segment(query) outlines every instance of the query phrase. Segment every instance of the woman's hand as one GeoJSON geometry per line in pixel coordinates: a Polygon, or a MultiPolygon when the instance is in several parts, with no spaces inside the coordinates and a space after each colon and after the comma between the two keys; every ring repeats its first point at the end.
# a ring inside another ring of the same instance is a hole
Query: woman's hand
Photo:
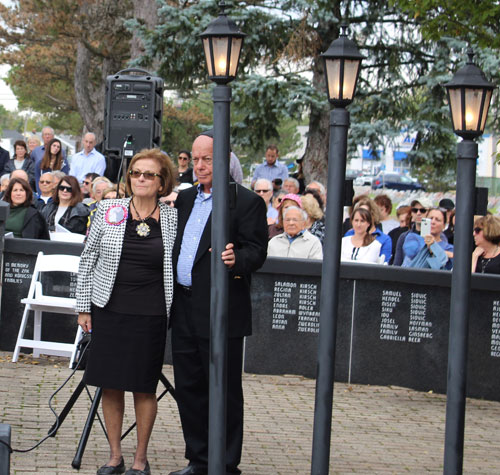
{"type": "Polygon", "coordinates": [[[478,260],[485,252],[484,248],[477,246],[474,250],[472,254],[471,264],[471,268],[472,272],[475,272],[476,270],[478,260]]]}
{"type": "Polygon", "coordinates": [[[485,252],[485,251],[482,247],[478,246],[474,249],[473,253],[473,257],[477,258],[476,259],[482,256],[485,252]]]}
{"type": "Polygon", "coordinates": [[[430,250],[431,245],[435,242],[435,241],[434,237],[431,235],[426,235],[424,238],[425,243],[430,250]]]}
{"type": "Polygon", "coordinates": [[[78,316],[78,323],[81,327],[84,332],[87,333],[91,333],[92,330],[91,315],[90,313],[80,312],[78,316]]]}

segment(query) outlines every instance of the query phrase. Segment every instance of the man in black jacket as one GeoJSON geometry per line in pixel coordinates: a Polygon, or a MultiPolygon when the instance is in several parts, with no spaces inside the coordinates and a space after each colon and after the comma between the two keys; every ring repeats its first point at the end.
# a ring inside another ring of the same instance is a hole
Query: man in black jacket
{"type": "Polygon", "coordinates": [[[9,161],[10,157],[9,152],[3,148],[1,146],[0,149],[0,175],[1,177],[4,173],[4,168],[7,162],[9,161]]]}
{"type": "MultiPolygon", "coordinates": [[[[178,212],[178,230],[173,252],[173,263],[176,281],[171,321],[173,358],[176,394],[186,446],[186,457],[189,461],[189,466],[170,475],[198,475],[207,473],[208,455],[209,336],[210,328],[210,290],[212,178],[213,138],[209,135],[199,135],[192,145],[192,158],[199,185],[180,192],[176,201],[178,212]]],[[[222,254],[222,258],[229,271],[229,313],[227,371],[227,416],[226,473],[240,473],[238,466],[241,456],[243,433],[243,395],[241,377],[244,335],[251,335],[250,275],[262,265],[266,257],[268,235],[265,203],[258,195],[237,184],[235,207],[230,210],[230,243],[222,254]]]]}

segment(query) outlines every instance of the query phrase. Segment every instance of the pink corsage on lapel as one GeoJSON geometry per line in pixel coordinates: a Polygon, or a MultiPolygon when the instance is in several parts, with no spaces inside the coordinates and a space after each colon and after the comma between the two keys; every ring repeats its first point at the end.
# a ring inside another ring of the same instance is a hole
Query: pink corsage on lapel
{"type": "Polygon", "coordinates": [[[127,219],[128,215],[128,209],[121,205],[116,205],[111,207],[106,211],[105,218],[106,223],[112,225],[117,226],[123,223],[127,219]]]}

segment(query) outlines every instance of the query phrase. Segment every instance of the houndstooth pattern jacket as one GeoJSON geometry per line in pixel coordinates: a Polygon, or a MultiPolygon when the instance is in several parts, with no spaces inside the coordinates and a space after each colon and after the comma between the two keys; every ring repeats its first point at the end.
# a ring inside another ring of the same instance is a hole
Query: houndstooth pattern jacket
{"type": "MultiPolygon", "coordinates": [[[[76,292],[77,312],[91,312],[91,303],[102,308],[107,304],[111,295],[119,265],[126,225],[126,218],[121,224],[116,224],[116,220],[107,218],[107,212],[110,208],[120,206],[128,210],[130,198],[102,200],[96,212],[80,261],[76,292]]],[[[172,262],[172,250],[176,235],[177,223],[177,210],[160,202],[160,221],[164,250],[163,273],[167,316],[169,316],[173,296],[174,280],[172,262]]]]}

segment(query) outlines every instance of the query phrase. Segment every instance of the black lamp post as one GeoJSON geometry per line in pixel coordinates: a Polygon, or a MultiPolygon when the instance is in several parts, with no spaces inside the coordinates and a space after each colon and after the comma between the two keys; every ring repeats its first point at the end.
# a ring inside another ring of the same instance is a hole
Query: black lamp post
{"type": "Polygon", "coordinates": [[[211,265],[210,349],[209,404],[209,475],[218,475],[226,472],[226,409],[228,310],[228,272],[220,256],[229,240],[229,203],[230,113],[231,89],[226,85],[236,77],[241,49],[245,34],[239,31],[236,25],[225,13],[225,5],[222,0],[219,4],[221,12],[218,18],[209,24],[207,28],[200,36],[203,42],[209,77],[216,85],[213,91],[214,112],[213,181],[213,197],[211,242],[212,246],[211,265]]]}
{"type": "Polygon", "coordinates": [[[463,460],[468,341],[469,302],[471,271],[471,258],[474,203],[472,199],[475,190],[476,160],[478,156],[478,146],[473,140],[483,134],[494,85],[488,82],[483,73],[473,62],[473,52],[468,50],[469,60],[465,66],[459,70],[451,81],[444,85],[447,90],[454,132],[464,140],[457,145],[457,180],[455,233],[454,244],[454,262],[452,274],[448,360],[447,395],[444,461],[444,474],[462,474],[463,460]]]}
{"type": "Polygon", "coordinates": [[[347,38],[347,26],[343,25],[340,37],[332,42],[328,50],[322,55],[325,60],[325,68],[328,98],[335,108],[330,112],[330,131],[327,204],[325,220],[326,224],[326,236],[324,241],[320,309],[320,325],[315,404],[312,459],[311,474],[316,475],[326,475],[329,471],[329,465],[332,407],[335,364],[336,335],[339,293],[339,282],[344,193],[347,147],[347,137],[350,113],[344,108],[352,102],[363,56],[359,52],[355,43],[347,38]]]}

